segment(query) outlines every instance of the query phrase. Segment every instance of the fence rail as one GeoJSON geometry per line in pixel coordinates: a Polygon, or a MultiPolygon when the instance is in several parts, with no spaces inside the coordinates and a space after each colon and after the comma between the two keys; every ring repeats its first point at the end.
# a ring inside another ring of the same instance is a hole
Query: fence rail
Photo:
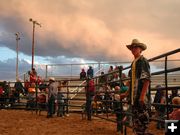
{"type": "MultiPolygon", "coordinates": [[[[115,103],[112,99],[104,99],[100,100],[90,99],[88,98],[89,94],[86,90],[89,88],[89,79],[81,80],[76,76],[73,77],[72,76],[56,78],[57,79],[57,83],[60,82],[65,81],[69,82],[67,84],[63,86],[63,92],[61,92],[65,95],[66,105],[65,103],[66,109],[65,108],[66,113],[74,112],[76,111],[73,110],[77,110],[76,112],[85,112],[88,116],[88,120],[91,120],[91,117],[98,117],[110,121],[119,123],[119,121],[115,121],[115,113],[117,113],[114,109],[112,105],[115,103]],[[91,108],[94,103],[95,107],[91,108]],[[87,107],[88,103],[91,105],[87,107]],[[103,113],[100,116],[99,113],[103,113]],[[91,111],[93,111],[93,116],[91,111]],[[93,109],[95,110],[90,110],[93,109]]],[[[160,88],[166,90],[166,98],[167,100],[170,94],[170,90],[180,90],[180,74],[176,73],[180,71],[180,67],[179,66],[169,69],[167,69],[167,65],[168,61],[167,57],[180,52],[180,48],[175,50],[171,51],[155,57],[154,57],[148,60],[151,62],[155,62],[153,61],[163,58],[165,58],[164,63],[164,70],[159,71],[151,73],[152,77],[152,80],[149,92],[149,96],[154,95],[157,89],[155,88],[156,84],[162,83],[165,87],[160,88]]],[[[9,90],[9,94],[4,97],[0,96],[0,107],[3,108],[11,109],[15,108],[22,109],[26,109],[26,108],[28,101],[24,95],[19,95],[18,97],[13,97],[11,92],[15,91],[14,87],[10,87],[11,84],[11,86],[16,82],[9,82],[8,86],[9,90]]],[[[106,77],[115,73],[118,73],[119,77],[118,79],[113,81],[107,82],[105,84],[99,83],[99,79],[103,75],[99,75],[92,78],[94,81],[94,86],[96,90],[95,96],[98,96],[98,94],[102,94],[103,97],[107,94],[115,94],[115,92],[113,91],[109,91],[105,89],[104,91],[100,90],[106,85],[111,83],[115,83],[119,86],[122,82],[126,82],[131,79],[127,77],[122,79],[121,76],[123,72],[124,72],[131,67],[129,66],[128,66],[123,69],[120,70],[120,69],[110,73],[105,74],[106,77]]],[[[132,115],[126,109],[128,103],[130,107],[129,101],[119,101],[123,106],[125,108],[118,112],[119,113],[127,115],[132,115]]],[[[35,110],[40,110],[40,109],[38,105],[38,94],[42,94],[38,91],[39,87],[40,86],[36,85],[35,104],[32,109],[35,110]]],[[[150,104],[151,112],[155,111],[153,109],[154,105],[163,105],[161,104],[153,104],[151,100],[150,99],[148,104],[150,104]]],[[[168,103],[164,104],[168,111],[170,107],[177,107],[179,108],[180,106],[174,106],[167,102],[168,103]]],[[[120,121],[121,124],[126,127],[127,125],[121,121],[120,121]]],[[[161,121],[163,120],[158,120],[152,117],[151,118],[152,120],[161,121]]],[[[169,114],[167,110],[167,119],[169,119],[169,114]]],[[[126,131],[124,131],[124,134],[126,134],[126,131]]],[[[17,93],[21,94],[21,92],[17,93]]]]}

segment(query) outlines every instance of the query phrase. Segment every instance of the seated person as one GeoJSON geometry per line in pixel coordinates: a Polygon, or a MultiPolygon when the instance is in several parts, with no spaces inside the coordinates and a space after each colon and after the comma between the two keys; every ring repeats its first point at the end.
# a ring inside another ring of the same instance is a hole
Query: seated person
{"type": "Polygon", "coordinates": [[[29,88],[28,89],[29,94],[30,93],[34,93],[36,91],[35,86],[36,88],[36,84],[34,83],[33,82],[29,88]]]}
{"type": "MultiPolygon", "coordinates": [[[[180,108],[174,108],[172,112],[169,114],[169,118],[172,120],[180,120],[180,108]]],[[[172,100],[172,104],[175,105],[180,105],[180,97],[174,97],[172,100]]]]}

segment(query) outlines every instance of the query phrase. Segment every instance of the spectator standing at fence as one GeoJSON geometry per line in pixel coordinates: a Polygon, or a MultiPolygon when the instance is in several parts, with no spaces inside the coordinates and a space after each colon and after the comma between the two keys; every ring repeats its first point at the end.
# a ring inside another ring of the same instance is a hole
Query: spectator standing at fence
{"type": "Polygon", "coordinates": [[[64,96],[61,90],[61,83],[60,81],[58,88],[57,101],[57,116],[60,117],[64,117],[65,113],[64,107],[65,109],[64,102],[64,96]]]}
{"type": "MultiPolygon", "coordinates": [[[[160,99],[162,94],[161,89],[161,85],[157,85],[156,88],[157,91],[156,92],[153,103],[160,103],[160,99]]],[[[155,110],[157,110],[158,105],[153,105],[155,106],[155,110]]]]}
{"type": "Polygon", "coordinates": [[[61,85],[61,92],[63,93],[64,99],[64,109],[65,113],[64,116],[69,116],[69,106],[68,108],[69,104],[69,89],[68,85],[70,85],[67,83],[70,83],[66,80],[62,82],[61,85]]]}
{"type": "MultiPolygon", "coordinates": [[[[160,105],[160,104],[165,104],[166,102],[166,95],[165,90],[161,89],[161,85],[158,85],[156,86],[157,90],[156,95],[155,93],[154,103],[159,103],[159,105],[156,105],[155,104],[156,113],[156,117],[160,120],[164,120],[164,117],[166,113],[166,109],[164,105],[160,105]]],[[[157,123],[156,128],[159,129],[164,128],[164,123],[160,121],[157,121],[157,123]]]]}
{"type": "Polygon", "coordinates": [[[36,100],[36,93],[35,95],[36,89],[36,84],[35,83],[31,83],[30,87],[28,89],[28,93],[26,97],[27,97],[27,100],[26,109],[32,108],[30,109],[34,108],[36,103],[35,98],[36,100]]]}
{"type": "Polygon", "coordinates": [[[83,79],[81,80],[86,79],[86,73],[84,69],[82,69],[80,75],[80,79],[83,79]]]}
{"type": "Polygon", "coordinates": [[[34,83],[32,82],[36,83],[37,79],[37,73],[34,67],[31,71],[28,71],[28,73],[30,77],[30,83],[34,83]]]}
{"type": "Polygon", "coordinates": [[[103,90],[103,86],[107,83],[107,76],[103,73],[105,72],[101,72],[101,74],[98,81],[99,86],[98,87],[98,91],[102,91],[103,90]]]}
{"type": "Polygon", "coordinates": [[[24,83],[24,89],[26,94],[28,94],[28,90],[31,85],[29,81],[28,80],[27,78],[24,83]]]}
{"type": "Polygon", "coordinates": [[[47,87],[47,85],[44,79],[42,79],[40,84],[39,85],[39,90],[42,92],[46,91],[47,87]]]}
{"type": "Polygon", "coordinates": [[[37,72],[35,68],[32,68],[32,74],[37,77],[37,72]]]}
{"type": "Polygon", "coordinates": [[[8,81],[3,81],[3,85],[2,85],[4,92],[4,96],[8,96],[10,91],[10,88],[8,83],[6,82],[8,81]]]}
{"type": "Polygon", "coordinates": [[[119,84],[117,82],[113,82],[113,81],[117,81],[118,79],[118,73],[114,71],[118,71],[118,67],[117,65],[114,69],[113,66],[110,66],[108,72],[108,82],[112,90],[113,89],[114,89],[115,86],[119,84]],[[115,73],[112,73],[113,72],[115,73]]]}
{"type": "MultiPolygon", "coordinates": [[[[172,101],[174,97],[180,97],[180,95],[178,93],[178,89],[174,89],[172,90],[171,91],[171,95],[169,96],[168,101],[171,105],[172,103],[172,101]]],[[[169,107],[169,111],[167,112],[171,113],[173,111],[173,107],[169,107]]]]}
{"type": "Polygon", "coordinates": [[[107,78],[105,74],[103,73],[105,72],[101,72],[101,74],[99,78],[99,81],[98,82],[102,85],[106,84],[107,80],[107,78]]]}
{"type": "Polygon", "coordinates": [[[119,70],[118,66],[115,66],[114,71],[117,71],[112,75],[114,76],[114,80],[118,80],[119,76],[118,72],[119,70]]]}
{"type": "Polygon", "coordinates": [[[86,89],[86,108],[88,119],[89,120],[91,120],[92,109],[92,105],[91,104],[95,93],[95,89],[94,80],[92,79],[90,80],[88,80],[87,83],[88,83],[86,89]]]}
{"type": "Polygon", "coordinates": [[[20,100],[20,93],[25,93],[25,91],[21,81],[20,80],[19,78],[16,83],[15,81],[14,87],[15,89],[15,96],[17,100],[18,98],[18,103],[20,100]]]}
{"type": "Polygon", "coordinates": [[[113,104],[114,110],[116,114],[117,126],[117,132],[121,131],[121,133],[123,128],[122,123],[122,119],[124,115],[125,114],[120,113],[123,111],[122,108],[122,104],[119,102],[121,101],[120,94],[120,87],[119,86],[115,86],[114,100],[113,104]]]}
{"type": "MultiPolygon", "coordinates": [[[[169,114],[169,118],[173,120],[180,120],[180,108],[174,108],[172,112],[169,114]]],[[[172,100],[172,104],[175,105],[180,105],[180,97],[174,97],[172,100]]]]}
{"type": "Polygon", "coordinates": [[[133,119],[133,129],[136,133],[137,134],[145,134],[149,120],[148,110],[146,104],[146,96],[150,82],[150,66],[146,58],[142,55],[141,56],[142,51],[146,50],[146,48],[147,48],[145,44],[140,42],[136,39],[133,39],[131,44],[126,46],[132,53],[134,57],[134,59],[131,65],[131,70],[130,77],[131,75],[130,90],[130,99],[132,107],[133,119]]]}
{"type": "Polygon", "coordinates": [[[18,79],[14,86],[17,92],[18,90],[20,93],[24,93],[24,87],[20,79],[18,79]]]}
{"type": "Polygon", "coordinates": [[[108,72],[108,82],[109,82],[113,81],[114,77],[112,71],[113,73],[113,66],[110,66],[108,72]]]}
{"type": "Polygon", "coordinates": [[[28,72],[30,83],[35,83],[36,81],[36,76],[31,72],[33,71],[28,71],[28,72]]]}
{"type": "Polygon", "coordinates": [[[42,78],[39,76],[37,76],[37,80],[36,81],[37,85],[40,85],[42,82],[42,78]]]}
{"type": "Polygon", "coordinates": [[[55,115],[55,100],[57,97],[57,87],[55,83],[55,78],[51,77],[49,78],[49,82],[48,97],[48,111],[47,118],[51,118],[53,115],[54,113],[55,115]]]}
{"type": "Polygon", "coordinates": [[[89,66],[88,70],[87,71],[87,77],[89,78],[93,78],[94,74],[94,70],[93,70],[92,66],[89,66]]]}

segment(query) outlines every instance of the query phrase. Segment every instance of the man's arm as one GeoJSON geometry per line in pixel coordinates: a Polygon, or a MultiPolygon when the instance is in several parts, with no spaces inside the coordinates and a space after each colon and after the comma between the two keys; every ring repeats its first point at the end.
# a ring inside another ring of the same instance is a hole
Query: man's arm
{"type": "Polygon", "coordinates": [[[142,90],[140,97],[140,102],[143,103],[144,103],[146,94],[149,86],[150,82],[149,80],[144,80],[144,82],[142,90]]]}

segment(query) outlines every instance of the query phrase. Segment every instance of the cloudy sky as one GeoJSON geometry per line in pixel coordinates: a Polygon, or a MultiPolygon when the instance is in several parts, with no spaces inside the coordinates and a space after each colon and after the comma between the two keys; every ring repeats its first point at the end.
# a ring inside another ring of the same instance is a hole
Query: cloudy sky
{"type": "MultiPolygon", "coordinates": [[[[32,22],[29,21],[29,17],[38,22],[41,23],[42,27],[36,26],[35,31],[35,64],[67,63],[78,63],[96,61],[130,61],[133,59],[131,54],[126,47],[126,45],[131,43],[132,39],[136,38],[147,45],[148,49],[143,53],[148,59],[166,52],[179,48],[180,38],[180,32],[179,28],[180,24],[180,0],[107,0],[1,0],[0,3],[0,58],[0,80],[11,79],[15,77],[16,61],[16,46],[15,33],[20,32],[19,51],[19,72],[23,73],[31,68],[32,27],[32,22]]],[[[172,58],[176,59],[180,56],[177,55],[172,58]]]]}

